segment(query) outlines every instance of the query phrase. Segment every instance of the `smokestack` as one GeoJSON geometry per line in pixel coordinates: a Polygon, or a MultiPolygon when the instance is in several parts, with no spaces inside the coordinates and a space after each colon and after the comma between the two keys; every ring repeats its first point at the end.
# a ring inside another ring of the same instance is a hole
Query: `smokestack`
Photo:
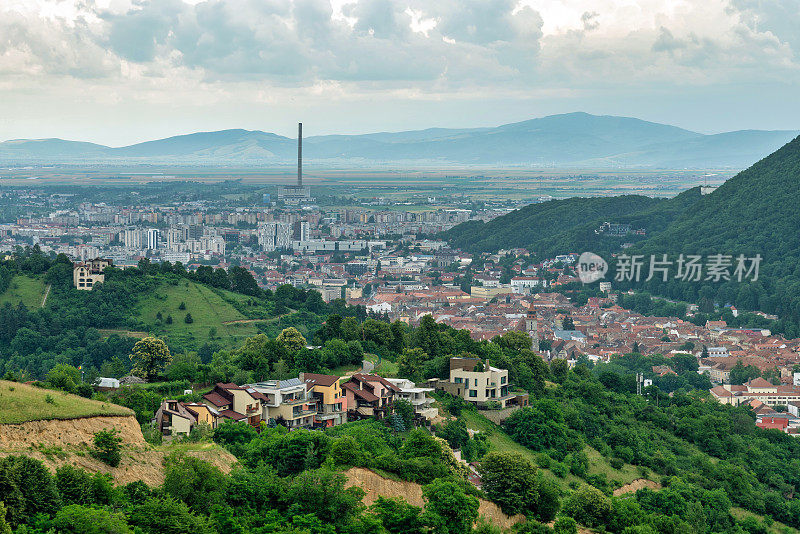
{"type": "Polygon", "coordinates": [[[298,152],[297,175],[297,183],[298,187],[302,186],[302,123],[298,123],[298,152]]]}

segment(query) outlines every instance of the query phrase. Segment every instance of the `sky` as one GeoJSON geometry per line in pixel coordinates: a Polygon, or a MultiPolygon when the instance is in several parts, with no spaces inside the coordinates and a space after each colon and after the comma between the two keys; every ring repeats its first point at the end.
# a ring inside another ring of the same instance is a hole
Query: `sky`
{"type": "Polygon", "coordinates": [[[636,117],[708,133],[741,129],[800,129],[800,0],[11,0],[0,0],[0,139],[59,137],[118,146],[177,134],[232,128],[257,129],[294,137],[298,120],[304,122],[304,135],[390,131],[436,127],[490,126],[572,111],[636,117]]]}

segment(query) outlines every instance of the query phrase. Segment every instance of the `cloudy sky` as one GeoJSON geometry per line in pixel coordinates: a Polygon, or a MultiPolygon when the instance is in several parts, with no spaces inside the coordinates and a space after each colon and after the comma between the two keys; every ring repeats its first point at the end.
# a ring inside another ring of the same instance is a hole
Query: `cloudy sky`
{"type": "Polygon", "coordinates": [[[749,128],[799,129],[800,121],[800,0],[103,0],[0,0],[0,140],[28,137],[59,137],[117,145],[193,131],[232,128],[260,129],[293,136],[296,121],[303,120],[308,135],[444,127],[488,126],[570,111],[633,116],[707,132],[749,128]]]}

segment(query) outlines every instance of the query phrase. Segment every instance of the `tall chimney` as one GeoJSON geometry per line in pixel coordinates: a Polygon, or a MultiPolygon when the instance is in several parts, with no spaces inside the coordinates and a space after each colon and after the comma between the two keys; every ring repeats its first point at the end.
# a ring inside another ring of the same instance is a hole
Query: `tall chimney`
{"type": "Polygon", "coordinates": [[[298,152],[297,175],[297,183],[298,187],[302,186],[302,123],[298,123],[298,152]]]}

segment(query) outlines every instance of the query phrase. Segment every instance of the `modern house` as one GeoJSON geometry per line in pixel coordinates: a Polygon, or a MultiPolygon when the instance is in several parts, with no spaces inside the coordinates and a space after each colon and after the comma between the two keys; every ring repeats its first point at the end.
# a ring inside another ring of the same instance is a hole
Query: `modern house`
{"type": "Polygon", "coordinates": [[[218,411],[209,405],[200,403],[185,403],[174,400],[164,400],[155,414],[154,422],[159,430],[163,435],[189,434],[193,428],[199,424],[205,424],[212,428],[217,428],[217,420],[221,417],[218,411]]]}
{"type": "Polygon", "coordinates": [[[400,399],[408,401],[414,408],[415,414],[428,420],[433,420],[438,414],[438,409],[431,406],[435,399],[427,397],[427,393],[434,391],[434,388],[429,388],[417,387],[415,383],[408,379],[394,378],[387,378],[386,380],[395,385],[399,390],[394,396],[395,400],[400,399]]]}
{"type": "Polygon", "coordinates": [[[342,385],[347,400],[348,416],[357,419],[368,417],[375,417],[384,418],[390,408],[395,394],[400,392],[399,388],[384,378],[377,375],[357,373],[342,385]]]}
{"type": "Polygon", "coordinates": [[[441,389],[455,396],[461,397],[465,400],[480,407],[487,407],[491,401],[498,402],[501,409],[514,405],[526,405],[528,401],[527,395],[517,395],[510,392],[509,374],[508,370],[493,367],[479,358],[450,358],[450,365],[449,380],[435,380],[431,381],[437,389],[441,389]]]}
{"type": "Polygon", "coordinates": [[[104,277],[103,270],[112,264],[112,260],[97,258],[86,262],[75,263],[73,267],[73,283],[76,288],[80,290],[92,290],[95,285],[104,282],[104,277]]]}
{"type": "Polygon", "coordinates": [[[300,380],[305,383],[310,400],[314,403],[315,414],[314,419],[314,425],[320,427],[327,427],[336,426],[347,422],[347,399],[345,393],[340,384],[341,377],[333,375],[327,375],[308,373],[300,373],[300,380]]]}
{"type": "Polygon", "coordinates": [[[247,385],[247,389],[261,395],[261,418],[266,421],[282,424],[290,429],[301,428],[310,428],[314,424],[316,412],[314,399],[308,395],[306,383],[298,378],[292,378],[287,380],[270,380],[247,385]]]}
{"type": "Polygon", "coordinates": [[[232,383],[217,383],[212,391],[203,396],[203,403],[215,409],[221,417],[240,422],[246,421],[252,426],[258,428],[262,419],[262,405],[266,400],[264,396],[252,388],[238,386],[232,383]]]}

